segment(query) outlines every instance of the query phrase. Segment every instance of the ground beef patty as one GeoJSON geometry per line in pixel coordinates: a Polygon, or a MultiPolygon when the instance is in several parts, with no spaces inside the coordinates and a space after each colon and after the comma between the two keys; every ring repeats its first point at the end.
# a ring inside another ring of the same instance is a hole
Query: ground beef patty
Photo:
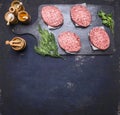
{"type": "Polygon", "coordinates": [[[91,13],[90,12],[85,6],[81,5],[75,5],[71,8],[70,12],[71,18],[75,24],[76,23],[78,26],[86,27],[90,25],[91,21],[91,13]]]}
{"type": "Polygon", "coordinates": [[[78,52],[81,48],[81,44],[79,36],[72,32],[69,31],[65,32],[60,33],[59,37],[58,35],[58,42],[61,48],[63,48],[66,52],[71,53],[78,52]]]}
{"type": "Polygon", "coordinates": [[[46,24],[52,27],[57,27],[61,25],[62,25],[63,21],[63,16],[60,10],[55,6],[51,5],[52,6],[44,6],[41,11],[41,15],[43,19],[46,24]]]}
{"type": "Polygon", "coordinates": [[[110,40],[109,36],[105,30],[106,29],[104,29],[100,27],[94,27],[90,32],[89,37],[90,35],[90,41],[92,44],[94,46],[101,50],[106,50],[110,45],[110,40]]]}

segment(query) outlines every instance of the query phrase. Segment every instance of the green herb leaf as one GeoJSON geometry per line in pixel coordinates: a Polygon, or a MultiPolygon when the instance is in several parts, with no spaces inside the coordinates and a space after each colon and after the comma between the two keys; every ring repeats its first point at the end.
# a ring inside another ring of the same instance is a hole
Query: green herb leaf
{"type": "Polygon", "coordinates": [[[38,41],[38,45],[34,47],[34,48],[36,52],[36,53],[40,54],[44,56],[48,56],[47,55],[49,56],[56,57],[61,57],[59,53],[58,52],[58,48],[56,43],[55,38],[53,33],[48,32],[48,30],[42,29],[39,24],[38,32],[39,31],[41,39],[38,41]]]}
{"type": "Polygon", "coordinates": [[[109,27],[113,34],[114,32],[114,22],[112,14],[108,14],[101,10],[98,12],[98,16],[102,19],[102,24],[103,24],[108,27],[109,27]]]}

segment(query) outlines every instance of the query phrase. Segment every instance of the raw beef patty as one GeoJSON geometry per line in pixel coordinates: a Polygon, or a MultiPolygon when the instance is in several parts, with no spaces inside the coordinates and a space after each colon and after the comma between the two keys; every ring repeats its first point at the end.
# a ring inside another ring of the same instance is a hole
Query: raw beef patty
{"type": "Polygon", "coordinates": [[[85,27],[89,26],[91,22],[91,13],[90,12],[85,6],[81,5],[75,5],[71,8],[70,12],[71,18],[75,24],[79,25],[77,26],[85,27]]]}
{"type": "Polygon", "coordinates": [[[61,25],[62,25],[63,21],[63,16],[61,12],[56,6],[51,5],[49,6],[44,6],[41,11],[41,15],[43,19],[46,24],[52,27],[57,27],[61,25]]]}
{"type": "Polygon", "coordinates": [[[109,36],[105,30],[106,29],[104,29],[100,27],[95,27],[90,31],[89,35],[90,39],[90,43],[91,42],[93,46],[97,47],[98,49],[105,50],[110,46],[110,40],[109,36]]]}
{"type": "Polygon", "coordinates": [[[68,31],[60,33],[60,35],[58,37],[58,42],[61,48],[65,50],[66,52],[71,53],[78,52],[81,48],[81,44],[79,36],[72,32],[68,31]]]}

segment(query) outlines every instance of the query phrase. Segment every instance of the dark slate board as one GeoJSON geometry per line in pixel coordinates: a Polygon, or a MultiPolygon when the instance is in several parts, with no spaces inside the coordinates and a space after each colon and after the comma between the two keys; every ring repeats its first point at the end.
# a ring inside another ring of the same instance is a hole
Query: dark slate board
{"type": "Polygon", "coordinates": [[[58,50],[61,55],[66,55],[67,53],[59,47],[59,45],[57,41],[57,38],[60,33],[64,31],[70,31],[74,32],[78,35],[80,36],[82,46],[81,50],[75,55],[100,55],[113,54],[115,48],[114,47],[114,36],[111,32],[109,28],[105,27],[105,29],[107,32],[109,34],[111,43],[109,48],[105,51],[97,50],[98,51],[92,50],[89,40],[89,36],[88,35],[90,30],[94,27],[99,26],[103,26],[102,23],[101,19],[98,17],[97,12],[101,10],[105,11],[107,13],[112,13],[114,16],[114,8],[112,6],[104,5],[95,5],[87,4],[87,8],[90,10],[92,17],[92,22],[90,26],[86,28],[76,27],[75,26],[71,20],[70,15],[70,8],[75,4],[65,4],[67,5],[59,4],[53,4],[56,6],[61,10],[64,17],[64,23],[60,28],[53,30],[49,30],[47,26],[43,21],[40,14],[41,10],[42,7],[46,5],[44,4],[45,5],[40,5],[38,9],[38,18],[34,24],[30,25],[23,25],[15,26],[15,28],[13,30],[14,33],[19,34],[30,34],[34,36],[36,37],[34,38],[40,39],[40,35],[38,31],[38,25],[40,24],[42,28],[46,29],[55,34],[56,41],[58,45],[58,50]]]}

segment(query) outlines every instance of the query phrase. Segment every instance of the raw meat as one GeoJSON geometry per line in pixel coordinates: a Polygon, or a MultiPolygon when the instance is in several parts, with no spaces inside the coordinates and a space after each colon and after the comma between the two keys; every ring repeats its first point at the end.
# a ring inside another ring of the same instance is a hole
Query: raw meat
{"type": "Polygon", "coordinates": [[[44,6],[41,11],[41,15],[45,23],[49,26],[53,27],[57,27],[63,24],[63,16],[60,10],[55,6],[51,5],[50,6],[46,5],[48,6],[44,6]]]}
{"type": "Polygon", "coordinates": [[[82,5],[77,5],[79,4],[75,5],[71,8],[70,12],[71,18],[76,25],[77,23],[77,25],[82,27],[86,27],[90,25],[92,19],[91,18],[91,14],[89,10],[84,6],[82,5]]]}
{"type": "Polygon", "coordinates": [[[90,37],[90,41],[92,44],[94,46],[101,50],[107,50],[105,49],[109,48],[110,44],[110,40],[109,36],[105,30],[106,29],[104,29],[100,27],[95,27],[90,31],[89,35],[90,37]]]}
{"type": "Polygon", "coordinates": [[[58,42],[61,48],[63,48],[66,52],[71,53],[78,52],[81,48],[81,44],[79,36],[72,32],[68,31],[60,33],[60,35],[58,37],[58,42]]]}

